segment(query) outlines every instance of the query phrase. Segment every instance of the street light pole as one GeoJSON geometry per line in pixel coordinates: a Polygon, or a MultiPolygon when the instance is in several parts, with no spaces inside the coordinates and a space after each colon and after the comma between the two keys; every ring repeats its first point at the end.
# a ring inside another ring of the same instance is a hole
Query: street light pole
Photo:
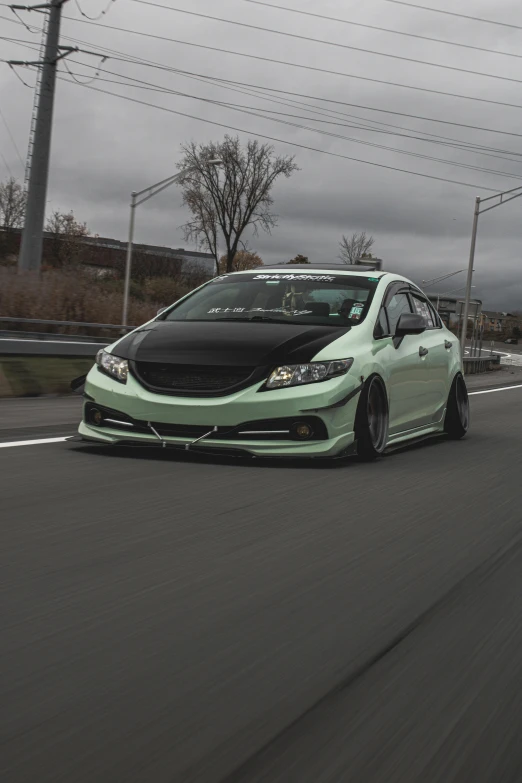
{"type": "Polygon", "coordinates": [[[122,325],[126,327],[128,318],[128,307],[130,284],[130,276],[132,260],[133,242],[134,234],[135,216],[137,193],[133,191],[131,195],[130,214],[128,241],[126,255],[125,275],[123,304],[122,325]]]}
{"type": "Polygon", "coordinates": [[[465,346],[467,335],[468,317],[471,294],[472,280],[474,264],[479,213],[481,200],[478,196],[475,202],[475,206],[472,233],[468,271],[467,278],[465,298],[463,318],[463,325],[460,338],[461,340],[461,353],[464,357],[465,346]]]}
{"type": "Polygon", "coordinates": [[[465,346],[467,334],[467,324],[471,295],[472,281],[478,226],[478,220],[480,215],[486,212],[503,205],[510,201],[522,196],[522,186],[482,199],[477,196],[475,204],[469,262],[466,289],[466,293],[464,305],[463,322],[460,339],[462,355],[464,355],[465,346]],[[499,199],[498,203],[495,203],[481,210],[481,205],[494,199],[499,199]],[[504,197],[509,196],[509,198],[504,197]]]}
{"type": "MultiPolygon", "coordinates": [[[[140,191],[133,191],[131,196],[129,226],[127,250],[126,255],[124,290],[122,317],[122,326],[127,328],[129,298],[131,274],[133,250],[134,238],[135,214],[137,207],[158,194],[172,185],[177,183],[187,175],[198,170],[195,166],[181,170],[178,174],[171,176],[140,191]]],[[[213,165],[217,166],[222,164],[221,160],[216,159],[207,161],[207,165],[213,165]]]]}

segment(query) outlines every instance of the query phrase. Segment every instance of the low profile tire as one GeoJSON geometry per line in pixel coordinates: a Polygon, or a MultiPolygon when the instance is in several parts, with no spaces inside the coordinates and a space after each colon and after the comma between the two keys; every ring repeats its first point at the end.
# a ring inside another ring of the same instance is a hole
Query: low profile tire
{"type": "Polygon", "coordinates": [[[364,461],[370,461],[375,459],[385,450],[388,434],[388,408],[387,395],[383,382],[379,377],[374,375],[367,380],[360,395],[355,422],[355,436],[357,443],[357,455],[364,461]]]}
{"type": "Polygon", "coordinates": [[[470,417],[469,400],[466,384],[462,375],[458,373],[453,382],[450,391],[447,406],[444,428],[447,435],[452,439],[457,440],[463,438],[466,434],[469,428],[470,417]]]}

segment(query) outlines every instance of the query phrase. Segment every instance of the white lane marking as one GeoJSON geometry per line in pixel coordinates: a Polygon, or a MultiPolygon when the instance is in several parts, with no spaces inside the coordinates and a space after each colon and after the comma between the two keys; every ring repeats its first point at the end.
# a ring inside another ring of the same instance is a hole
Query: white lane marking
{"type": "Polygon", "coordinates": [[[6,448],[20,446],[24,446],[53,443],[62,442],[66,441],[70,439],[75,436],[67,436],[63,437],[40,439],[30,440],[9,442],[5,443],[0,443],[0,448],[6,448]]]}
{"type": "MultiPolygon", "coordinates": [[[[73,438],[74,436],[53,438],[11,442],[7,443],[0,443],[0,448],[4,448],[20,446],[25,446],[63,442],[67,441],[73,438]]],[[[493,393],[503,391],[522,388],[522,384],[518,385],[515,385],[480,391],[468,392],[468,396],[493,393]]]]}
{"type": "Polygon", "coordinates": [[[468,396],[475,395],[486,394],[503,391],[507,390],[516,389],[522,388],[522,384],[520,385],[515,385],[485,390],[480,391],[468,392],[468,396]]]}

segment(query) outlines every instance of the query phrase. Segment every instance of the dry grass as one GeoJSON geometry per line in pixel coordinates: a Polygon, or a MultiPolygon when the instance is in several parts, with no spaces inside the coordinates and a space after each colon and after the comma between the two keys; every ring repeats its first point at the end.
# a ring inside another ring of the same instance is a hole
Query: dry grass
{"type": "MultiPolygon", "coordinates": [[[[77,268],[68,270],[47,270],[39,276],[31,274],[17,275],[16,270],[6,267],[0,267],[0,316],[5,317],[115,324],[121,323],[122,311],[123,282],[119,280],[106,280],[94,278],[77,268]]],[[[139,287],[133,282],[129,304],[129,323],[135,325],[141,324],[155,315],[158,309],[172,303],[201,281],[184,281],[168,278],[154,278],[145,281],[139,287]]],[[[44,331],[40,326],[27,326],[30,331],[44,331]]],[[[18,328],[14,324],[8,328],[18,328]]],[[[71,327],[72,331],[77,331],[76,327],[71,327]]]]}

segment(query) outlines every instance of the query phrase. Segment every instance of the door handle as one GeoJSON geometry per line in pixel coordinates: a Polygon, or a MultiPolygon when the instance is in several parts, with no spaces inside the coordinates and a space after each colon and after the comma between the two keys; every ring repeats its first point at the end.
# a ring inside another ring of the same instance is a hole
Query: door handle
{"type": "Polygon", "coordinates": [[[426,356],[429,352],[429,351],[427,348],[421,347],[419,349],[419,356],[422,357],[426,356]]]}
{"type": "Polygon", "coordinates": [[[453,343],[449,341],[445,340],[444,345],[447,350],[451,349],[453,343]]]}

